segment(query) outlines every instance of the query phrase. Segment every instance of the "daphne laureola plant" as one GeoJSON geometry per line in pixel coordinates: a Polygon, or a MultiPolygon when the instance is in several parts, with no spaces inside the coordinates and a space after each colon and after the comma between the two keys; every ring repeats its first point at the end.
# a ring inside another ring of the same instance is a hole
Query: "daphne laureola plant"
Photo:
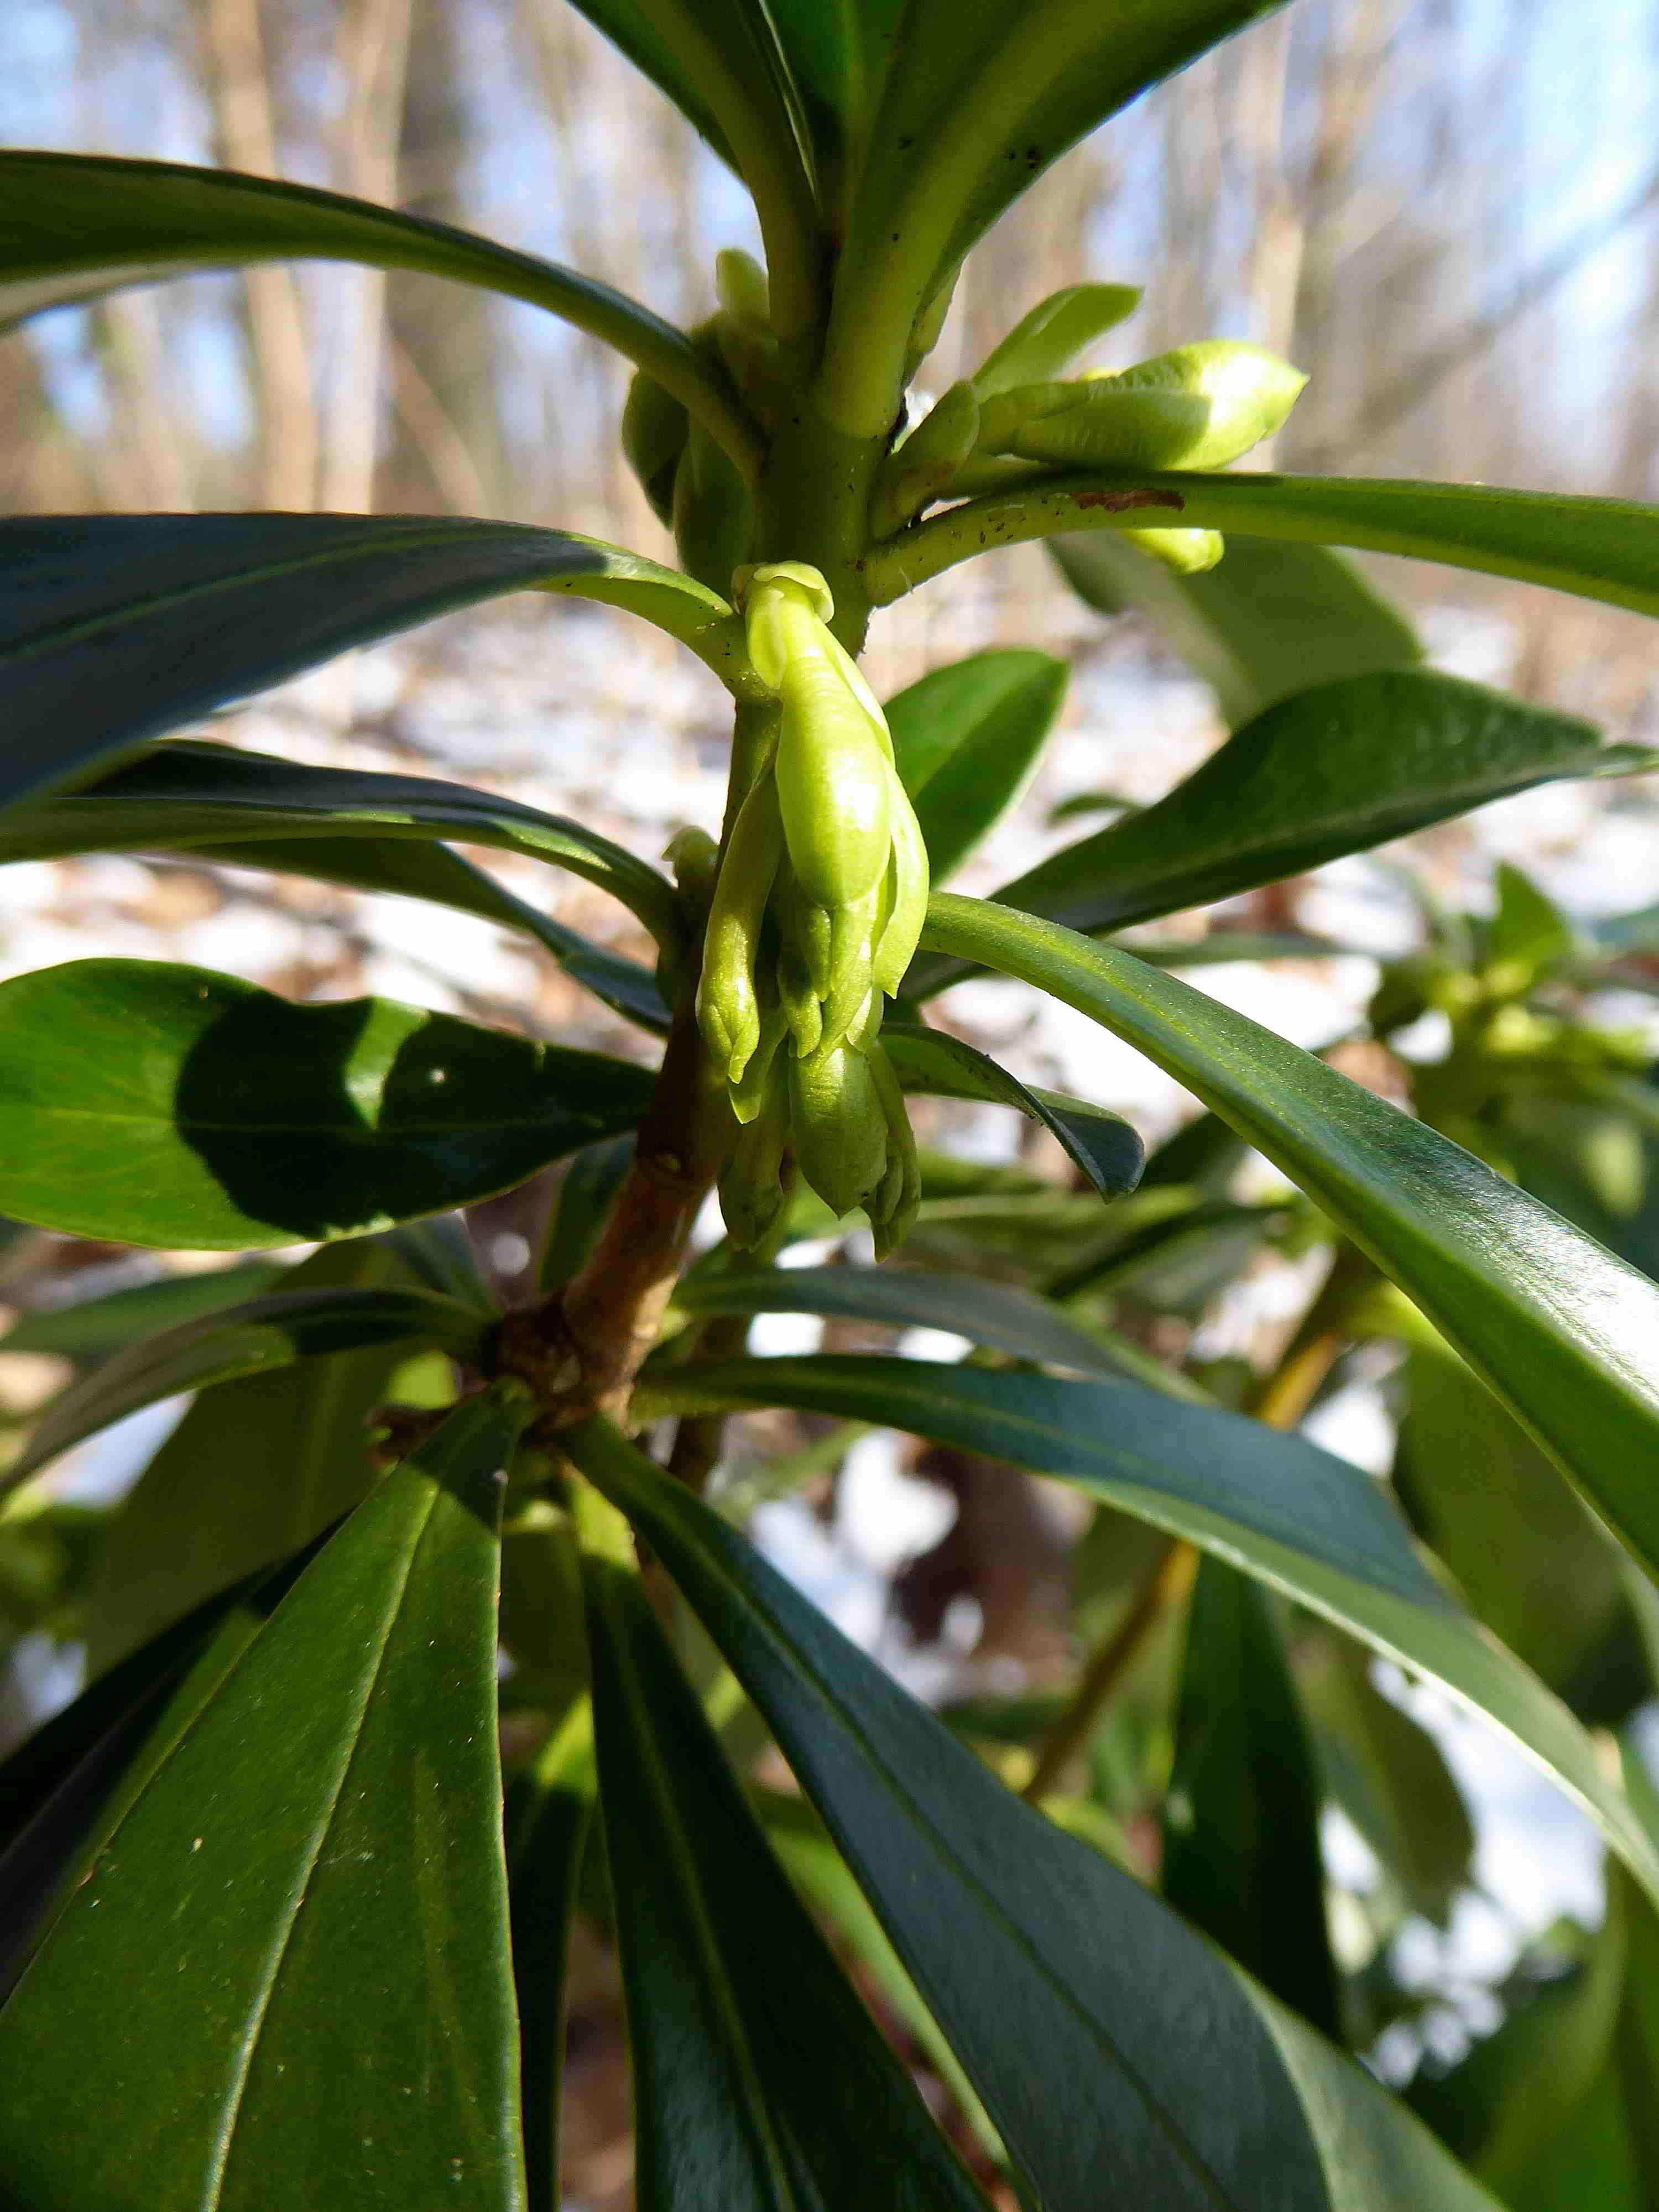
{"type": "Polygon", "coordinates": [[[929,405],[917,392],[965,256],[1034,175],[1140,90],[1268,11],[1258,0],[581,1],[748,185],[765,255],[722,254],[711,318],[688,334],[590,278],[472,235],[307,187],[148,161],[0,153],[0,314],[13,319],[167,274],[311,257],[446,276],[561,315],[633,365],[619,435],[678,565],[554,529],[444,518],[264,514],[49,517],[0,522],[0,860],[124,850],[310,877],[442,903],[523,933],[661,1049],[653,1067],[381,1000],[300,1006],[205,969],[94,957],[0,985],[0,1213],[76,1237],[245,1257],[18,1322],[3,1346],[74,1363],[11,1468],[3,1545],[48,1545],[58,1455],[144,1405],[196,1395],[66,1589],[88,1642],[88,1688],[14,1755],[3,1808],[9,1996],[0,2015],[0,2198],[28,2212],[554,2206],[566,1932],[576,1913],[617,1954],[631,2038],[640,2204],[659,2209],[986,2205],[1378,2212],[1656,2200],[1658,1829],[1644,1773],[1614,1736],[1652,1686],[1659,1325],[1649,1210],[1654,1101],[1640,1045],[1591,1021],[1586,993],[1640,969],[1643,919],[1586,934],[1511,871],[1492,917],[1430,916],[1427,949],[1386,972],[1371,1017],[1382,1046],[1437,1009],[1452,1040],[1440,1061],[1400,1060],[1409,1113],[1117,944],[1114,932],[1265,885],[1550,779],[1637,773],[1655,762],[1575,720],[1425,669],[1413,633],[1331,547],[1411,554],[1659,614],[1659,520],[1613,500],[1234,468],[1287,419],[1303,374],[1253,345],[1206,337],[1121,367],[1136,290],[1093,283],[1011,308],[1003,342],[929,405]],[[308,767],[176,734],[222,703],[434,614],[522,588],[595,599],[662,628],[731,695],[733,731],[726,818],[677,835],[671,876],[573,820],[438,779],[308,767]],[[785,1474],[733,1461],[732,1417],[766,1407],[919,1436],[1011,1483],[1042,1474],[1091,1502],[1077,1682],[1040,1711],[931,1712],[846,1639],[750,1545],[738,1502],[785,1474]],[[962,560],[1037,539],[1091,605],[1145,612],[1214,686],[1230,736],[1153,805],[1120,812],[985,902],[940,886],[1016,792],[1053,721],[1064,671],[1041,653],[980,653],[878,702],[858,664],[871,619],[962,560]],[[1372,1682],[1370,1653],[1440,1686],[1514,1741],[1596,1824],[1610,1865],[1607,1923],[1581,1957],[1468,2062],[1395,2094],[1355,2056],[1409,2008],[1385,1963],[1405,1916],[1443,1920],[1469,1875],[1468,1817],[1432,1741],[1372,1682]],[[1028,1085],[928,1018],[935,995],[988,969],[1052,995],[1173,1074],[1205,1111],[1152,1157],[1109,1107],[1028,1085]],[[1266,1375],[1147,1354],[1252,1252],[1327,1250],[1323,1285],[1266,1375]],[[1390,1489],[1295,1432],[1352,1352],[1380,1337],[1404,1347],[1402,1455],[1390,1489]],[[1073,1184],[919,1149],[906,1097],[922,1091],[1015,1105],[1060,1140],[1073,1184]],[[568,1161],[532,1299],[500,1311],[456,1211],[568,1161]],[[571,870],[617,896],[657,947],[653,967],[592,944],[452,849],[452,841],[571,870]],[[750,1355],[748,1321],[777,1311],[953,1331],[970,1356],[750,1355]],[[1332,1953],[1318,1820],[1334,1801],[1363,1828],[1382,1868],[1363,1978],[1332,1953]],[[886,1265],[775,1266],[786,1247],[860,1212],[886,1265]],[[955,2115],[937,2125],[862,1995],[878,1989],[955,2115]],[[1232,1181],[1247,1146],[1286,1179],[1265,1202],[1232,1181]],[[758,1716],[794,1783],[756,1778],[758,1716]],[[717,1189],[726,1237],[698,1250],[692,1228],[717,1189]]]}

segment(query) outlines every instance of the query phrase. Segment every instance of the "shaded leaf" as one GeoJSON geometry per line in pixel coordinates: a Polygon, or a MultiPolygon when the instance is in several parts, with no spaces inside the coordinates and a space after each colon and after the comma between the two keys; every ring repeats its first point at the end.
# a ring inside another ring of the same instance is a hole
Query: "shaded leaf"
{"type": "MultiPolygon", "coordinates": [[[[369,1455],[369,1418],[386,1401],[441,1407],[454,1396],[453,1368],[441,1354],[414,1354],[406,1339],[307,1358],[297,1373],[284,1366],[219,1382],[197,1399],[146,1464],[110,1520],[87,1599],[87,1664],[93,1672],[107,1666],[225,1584],[291,1556],[365,1498],[377,1476],[369,1455]]],[[[396,1290],[388,1254],[373,1239],[322,1248],[296,1271],[307,1295],[337,1297],[387,1298],[396,1290]]]]}
{"type": "Polygon", "coordinates": [[[207,969],[131,961],[84,961],[18,977],[0,987],[0,1206],[67,1233],[180,1248],[230,1249],[332,1240],[467,1203],[512,1185],[575,1146],[632,1125],[650,1095],[650,1075],[619,1061],[532,1042],[383,999],[301,1006],[207,969]]]}
{"type": "Polygon", "coordinates": [[[1165,1898],[1283,2001],[1335,2039],[1340,2039],[1337,1978],[1326,1923],[1323,1866],[1318,1832],[1320,1799],[1309,1735],[1268,1601],[1261,1589],[1218,1559],[1202,1561],[1189,1605],[1173,1762],[1164,1811],[1161,1888],[1165,1898]]]}
{"type": "Polygon", "coordinates": [[[924,944],[958,957],[985,960],[1101,1021],[1194,1091],[1302,1188],[1415,1302],[1563,1468],[1615,1533],[1651,1568],[1659,1561],[1659,1495],[1650,1480],[1659,1436],[1659,1288],[1453,1143],[1261,1027],[1176,980],[1044,922],[943,894],[933,902],[924,944]]]}
{"type": "Polygon", "coordinates": [[[1048,551],[1079,597],[1103,613],[1132,607],[1156,625],[1166,644],[1212,687],[1229,725],[1237,726],[1290,695],[1346,678],[1413,665],[1422,659],[1422,647],[1409,623],[1340,555],[1322,546],[1268,538],[1235,538],[1215,568],[1181,576],[1115,532],[1102,531],[1056,536],[1047,541],[1048,551]]]}
{"type": "Polygon", "coordinates": [[[1109,1200],[1132,1191],[1139,1180],[1146,1153],[1133,1127],[1110,1109],[1021,1082],[983,1053],[943,1031],[891,1021],[883,1025],[882,1040],[902,1087],[908,1091],[1009,1105],[1048,1128],[1094,1188],[1109,1200]]]}
{"type": "Polygon", "coordinates": [[[193,514],[22,518],[0,520],[0,705],[8,729],[0,803],[85,780],[92,769],[223,704],[294,676],[350,647],[383,638],[441,613],[523,588],[568,593],[621,605],[665,627],[729,680],[740,683],[747,665],[738,626],[724,602],[685,576],[598,541],[519,525],[448,519],[337,514],[193,514]]]}
{"type": "Polygon", "coordinates": [[[1589,1811],[1611,1842],[1659,1898],[1659,1858],[1620,1791],[1607,1780],[1587,1734],[1545,1686],[1490,1638],[1423,1565],[1396,1510],[1373,1479],[1308,1441],[1218,1407],[1182,1401],[1127,1382],[1087,1382],[884,1356],[818,1355],[713,1362],[659,1377],[653,1398],[678,1411],[718,1412],[779,1406],[887,1425],[1076,1484],[1097,1498],[1189,1541],[1285,1593],[1413,1670],[1430,1675],[1506,1733],[1589,1811]]]}
{"type": "Polygon", "coordinates": [[[802,1599],[738,1535],[601,1423],[571,1432],[572,1455],[628,1513],[685,1593],[775,1734],[1001,2131],[1019,2179],[1046,2212],[1099,2212],[1103,2176],[1125,2203],[1175,2212],[1270,2203],[1279,2212],[1472,2212],[1487,2201],[1369,2078],[1292,2020],[1130,1877],[1014,1797],[924,1709],[802,1599]]]}
{"type": "Polygon", "coordinates": [[[198,1318],[131,1344],[93,1368],[54,1401],[5,1477],[6,1485],[19,1482],[78,1443],[145,1406],[234,1379],[286,1369],[297,1360],[375,1346],[435,1345],[465,1359],[480,1358],[489,1323],[458,1301],[414,1286],[310,1287],[307,1282],[198,1318]]]}
{"type": "Polygon", "coordinates": [[[1620,1553],[1547,1456],[1462,1361],[1444,1351],[1412,1350],[1405,1366],[1406,1401],[1394,1480],[1416,1528],[1451,1571],[1474,1609],[1524,1662],[1559,1690],[1566,1690],[1577,1667],[1608,1629],[1620,1605],[1620,1553]]]}
{"type": "Polygon", "coordinates": [[[619,898],[660,942],[673,945],[682,934],[678,901],[667,878],[617,844],[581,825],[515,801],[436,779],[289,763],[276,757],[202,742],[163,743],[84,792],[52,796],[11,810],[0,821],[0,862],[93,851],[178,852],[198,847],[223,848],[263,839],[374,841],[456,839],[469,844],[499,848],[568,870],[619,898]]]}
{"type": "Polygon", "coordinates": [[[918,815],[936,884],[942,883],[1018,799],[1058,714],[1070,671],[1066,663],[1042,652],[1004,649],[983,652],[928,673],[884,704],[898,772],[918,815]]]}
{"type": "Polygon", "coordinates": [[[326,258],[446,277],[539,307],[612,345],[671,392],[738,454],[749,456],[755,434],[735,392],[680,331],[611,288],[560,266],[453,228],[308,186],[216,169],[49,151],[0,150],[0,186],[9,215],[0,248],[0,325],[128,284],[191,271],[296,258],[326,258]]]}
{"type": "Polygon", "coordinates": [[[1089,1373],[1139,1375],[1146,1356],[1024,1290],[975,1278],[902,1267],[847,1266],[709,1272],[688,1276],[677,1285],[672,1303],[688,1314],[793,1312],[865,1320],[900,1329],[918,1327],[945,1330],[1020,1358],[1089,1373]]]}
{"type": "Polygon", "coordinates": [[[635,2081],[638,2198],[642,2212],[703,2212],[708,2207],[790,2212],[805,2204],[854,2208],[982,2207],[985,2202],[951,2153],[777,1864],[631,1571],[590,1559],[584,1573],[593,1661],[595,1730],[635,2081]]]}
{"type": "Polygon", "coordinates": [[[1469,1881],[1475,1841],[1468,1809],[1436,1738],[1376,1686],[1369,1655],[1342,1638],[1325,1638],[1311,1659],[1302,1654],[1297,1681],[1314,1720],[1329,1790],[1402,1893],[1407,1905],[1443,1928],[1453,1898],[1469,1881]]]}
{"type": "Polygon", "coordinates": [[[251,1261],[185,1275],[171,1275],[94,1297],[24,1314],[0,1339],[0,1351],[50,1353],[81,1362],[115,1353],[138,1340],[280,1288],[291,1271],[283,1263],[251,1261]]]}
{"type": "MultiPolygon", "coordinates": [[[[520,2039],[521,2100],[527,2182],[526,2212],[561,2212],[558,2130],[568,1937],[594,1808],[595,1779],[589,1710],[585,1696],[538,1756],[533,1766],[514,1778],[505,1810],[511,1905],[512,1950],[520,2039]]],[[[583,1634],[580,1617],[574,1625],[578,1638],[583,1634]]]]}

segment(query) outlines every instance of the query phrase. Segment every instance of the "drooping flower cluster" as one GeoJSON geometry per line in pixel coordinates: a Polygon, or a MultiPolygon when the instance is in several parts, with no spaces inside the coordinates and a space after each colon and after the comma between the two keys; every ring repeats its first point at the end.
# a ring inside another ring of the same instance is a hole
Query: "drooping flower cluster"
{"type": "Polygon", "coordinates": [[[710,907],[696,1007],[701,1030],[742,1126],[720,1192],[733,1241],[750,1247],[767,1234],[784,1200],[783,1161],[792,1154],[805,1181],[840,1215],[862,1206],[883,1256],[900,1241],[920,1195],[915,1151],[901,1089],[878,1037],[883,1010],[911,963],[927,908],[929,865],[919,824],[896,772],[884,716],[857,668],[826,626],[834,605],[817,570],[790,562],[754,568],[740,581],[750,660],[778,704],[775,746],[744,798],[726,846],[710,907]]]}

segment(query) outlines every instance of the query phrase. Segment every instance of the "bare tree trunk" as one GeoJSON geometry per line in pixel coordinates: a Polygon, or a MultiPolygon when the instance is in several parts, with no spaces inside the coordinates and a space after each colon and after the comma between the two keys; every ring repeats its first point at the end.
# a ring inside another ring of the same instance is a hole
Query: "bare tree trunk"
{"type": "MultiPolygon", "coordinates": [[[[336,167],[341,190],[371,201],[390,204],[397,196],[398,134],[411,25],[411,0],[348,0],[338,25],[341,73],[348,91],[336,167]]],[[[320,472],[321,505],[330,512],[369,512],[373,508],[384,356],[386,276],[382,271],[353,271],[346,295],[324,434],[320,472]]]]}
{"type": "MultiPolygon", "coordinates": [[[[279,510],[304,511],[313,507],[317,486],[319,433],[315,393],[299,285],[291,269],[275,265],[246,271],[247,319],[259,416],[260,495],[262,504],[279,510]]],[[[279,173],[268,61],[258,0],[206,0],[204,14],[207,88],[212,106],[219,158],[231,168],[269,177],[279,173]]]]}

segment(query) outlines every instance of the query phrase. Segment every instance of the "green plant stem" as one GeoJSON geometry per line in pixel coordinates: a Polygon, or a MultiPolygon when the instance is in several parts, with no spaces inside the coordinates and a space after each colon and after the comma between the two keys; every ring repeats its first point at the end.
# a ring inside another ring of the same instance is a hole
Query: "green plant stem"
{"type": "Polygon", "coordinates": [[[1409,480],[1287,477],[1262,471],[1033,473],[1025,483],[945,509],[871,551],[863,575],[872,605],[882,607],[979,552],[1068,532],[1143,526],[1147,518],[1133,511],[1149,505],[1179,507],[1179,526],[1396,554],[1534,582],[1650,614],[1659,613],[1650,552],[1656,527],[1654,508],[1636,502],[1409,480]],[[1616,568],[1589,551],[1619,538],[1626,549],[1616,568]]]}
{"type": "Polygon", "coordinates": [[[1375,1268],[1353,1246],[1340,1245],[1319,1287],[1275,1364],[1252,1394],[1247,1410],[1267,1425],[1286,1431],[1297,1426],[1311,1407],[1320,1389],[1349,1340],[1348,1324],[1356,1304],[1376,1279],[1375,1268]]]}
{"type": "Polygon", "coordinates": [[[757,209],[768,266],[773,328],[785,343],[804,340],[814,331],[819,320],[822,227],[809,176],[783,103],[782,88],[769,77],[738,69],[730,57],[738,43],[726,24],[718,33],[708,21],[714,12],[701,0],[656,0],[650,15],[658,30],[720,127],[757,209]]]}
{"type": "Polygon", "coordinates": [[[1050,0],[1050,4],[1013,10],[981,66],[929,132],[920,157],[908,165],[899,194],[866,189],[843,252],[817,391],[826,418],[846,434],[880,436],[891,422],[902,393],[908,348],[918,315],[945,275],[957,232],[985,179],[988,160],[1049,89],[1097,48],[1102,38],[1100,0],[1050,0]]]}
{"type": "Polygon", "coordinates": [[[1192,1544],[1173,1538],[1167,1544],[1130,1611],[1092,1656],[1067,1704],[1042,1746],[1036,1766],[1022,1793],[1029,1803],[1037,1803],[1054,1791],[1085,1747],[1108,1705],[1157,1626],[1188,1597],[1199,1558],[1192,1544]]]}

